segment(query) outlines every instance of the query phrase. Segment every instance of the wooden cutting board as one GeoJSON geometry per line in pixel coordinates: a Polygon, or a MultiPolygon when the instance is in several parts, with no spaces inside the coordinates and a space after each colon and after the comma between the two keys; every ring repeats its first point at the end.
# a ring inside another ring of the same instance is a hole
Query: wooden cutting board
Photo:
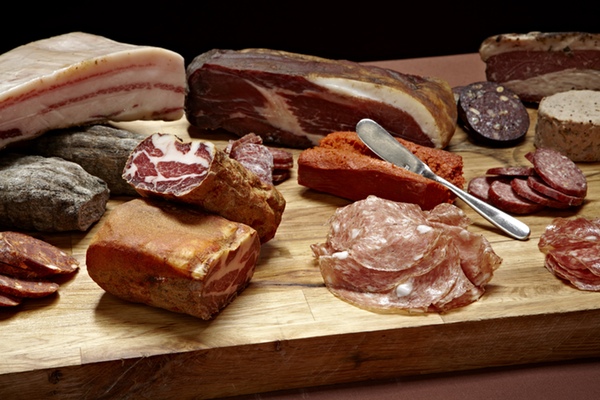
{"type": "MultiPolygon", "coordinates": [[[[88,232],[38,236],[73,253],[81,263],[81,270],[72,278],[62,283],[58,296],[28,302],[15,309],[0,309],[0,398],[22,399],[45,398],[75,399],[112,397],[211,398],[292,388],[446,371],[600,356],[600,293],[582,292],[556,279],[543,266],[544,259],[536,245],[541,234],[554,217],[596,216],[600,215],[598,163],[580,165],[589,180],[589,195],[585,205],[577,209],[542,212],[520,218],[533,230],[529,241],[516,241],[502,234],[461,202],[457,203],[475,222],[469,230],[485,235],[503,260],[484,296],[476,303],[446,314],[414,315],[381,315],[362,310],[336,299],[325,287],[310,250],[310,244],[324,241],[329,216],[348,201],[301,187],[296,182],[296,173],[279,187],[288,203],[276,238],[264,245],[252,284],[214,320],[209,322],[151,307],[124,302],[104,292],[89,277],[84,266],[86,247],[102,220],[88,232]]],[[[458,129],[448,149],[464,157],[464,172],[467,180],[484,173],[490,166],[527,165],[524,154],[531,150],[537,111],[531,109],[531,127],[526,141],[515,148],[491,149],[473,145],[462,130],[458,129]]],[[[475,54],[427,59],[375,63],[404,72],[441,76],[454,86],[483,79],[483,67],[475,54]]],[[[117,126],[150,134],[156,132],[175,133],[183,138],[208,138],[223,147],[230,135],[205,136],[193,130],[184,119],[173,122],[132,122],[117,126]]],[[[108,212],[127,198],[110,200],[108,212]]]]}

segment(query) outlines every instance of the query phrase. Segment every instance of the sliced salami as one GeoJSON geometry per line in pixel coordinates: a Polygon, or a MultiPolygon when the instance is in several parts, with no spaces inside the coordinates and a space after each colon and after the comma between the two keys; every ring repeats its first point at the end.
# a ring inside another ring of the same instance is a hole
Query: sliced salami
{"type": "Polygon", "coordinates": [[[535,171],[533,167],[521,166],[513,166],[509,167],[497,167],[489,168],[486,172],[486,174],[491,175],[497,175],[513,177],[518,177],[529,176],[535,174],[535,171]]]}
{"type": "Polygon", "coordinates": [[[584,203],[584,197],[580,197],[568,195],[547,185],[539,176],[536,175],[528,177],[527,182],[530,187],[537,192],[541,194],[549,197],[558,201],[566,204],[570,206],[578,206],[584,203]]]}
{"type": "Polygon", "coordinates": [[[543,205],[548,207],[561,209],[569,207],[569,204],[557,201],[549,197],[543,195],[533,190],[528,184],[526,179],[519,178],[515,178],[511,180],[511,186],[517,195],[536,203],[543,205]]]}
{"type": "Polygon", "coordinates": [[[0,294],[8,296],[11,296],[23,298],[38,298],[47,296],[54,293],[58,290],[59,286],[57,283],[45,281],[33,281],[20,279],[2,275],[0,275],[0,294]]]}
{"type": "Polygon", "coordinates": [[[530,121],[527,110],[517,95],[510,90],[495,82],[485,81],[469,84],[460,90],[458,106],[458,115],[468,134],[475,140],[491,146],[511,146],[522,140],[525,136],[529,127],[530,121]]]}
{"type": "MultiPolygon", "coordinates": [[[[467,188],[467,192],[480,199],[484,201],[489,202],[489,191],[491,183],[502,178],[497,176],[480,176],[474,178],[469,181],[467,188]]],[[[505,178],[504,180],[508,182],[505,178]]]]}
{"type": "Polygon", "coordinates": [[[555,150],[544,148],[539,148],[533,153],[532,162],[536,172],[549,186],[565,194],[577,197],[585,197],[587,193],[587,181],[585,176],[575,163],[566,156],[555,150]]]}
{"type": "Polygon", "coordinates": [[[16,297],[7,295],[0,294],[0,307],[13,307],[18,305],[21,304],[21,298],[16,297]]]}
{"type": "Polygon", "coordinates": [[[497,180],[491,183],[489,191],[489,199],[491,203],[500,209],[513,214],[527,214],[537,212],[545,207],[541,204],[531,201],[516,194],[512,187],[510,182],[499,180],[497,180]]]}

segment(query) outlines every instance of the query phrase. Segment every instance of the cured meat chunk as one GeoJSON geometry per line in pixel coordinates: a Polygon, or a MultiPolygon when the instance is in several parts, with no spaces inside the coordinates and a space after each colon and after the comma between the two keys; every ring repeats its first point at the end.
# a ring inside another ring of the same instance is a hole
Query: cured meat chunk
{"type": "Polygon", "coordinates": [[[492,146],[512,146],[522,140],[526,135],[530,122],[529,115],[525,107],[517,95],[510,90],[499,84],[492,82],[475,82],[461,89],[458,105],[458,115],[466,131],[475,141],[492,146]]]}
{"type": "MultiPolygon", "coordinates": [[[[372,195],[391,200],[417,204],[424,209],[430,209],[441,203],[454,201],[454,195],[442,185],[424,177],[380,159],[360,140],[355,132],[334,132],[322,139],[318,147],[303,150],[298,158],[298,183],[309,188],[352,200],[360,200],[372,195]]],[[[460,187],[464,185],[462,156],[442,150],[425,147],[396,138],[428,165],[435,173],[460,187]]]]}
{"type": "Polygon", "coordinates": [[[44,241],[22,233],[9,231],[0,232],[0,274],[6,275],[18,278],[44,278],[61,274],[71,274],[79,268],[79,262],[73,257],[56,247],[44,241]]]}
{"type": "Polygon", "coordinates": [[[186,115],[191,124],[199,128],[211,130],[221,128],[241,136],[251,132],[258,134],[268,143],[297,148],[306,148],[317,145],[320,139],[331,132],[352,130],[362,118],[373,118],[392,134],[428,147],[445,148],[455,132],[457,112],[453,94],[447,82],[438,79],[404,74],[394,71],[347,61],[337,61],[311,56],[267,49],[247,49],[238,51],[214,49],[196,57],[187,67],[188,94],[186,98],[186,115]]]}
{"type": "Polygon", "coordinates": [[[211,141],[193,141],[185,143],[174,135],[157,133],[148,137],[138,145],[130,155],[123,172],[124,179],[135,188],[140,195],[158,197],[198,206],[208,211],[216,213],[230,220],[246,224],[257,230],[262,243],[273,238],[279,225],[285,206],[285,200],[280,192],[271,184],[263,182],[258,176],[230,157],[222,150],[217,149],[211,141]]]}
{"type": "Polygon", "coordinates": [[[85,231],[104,214],[109,197],[109,189],[104,181],[88,173],[78,164],[55,157],[45,157],[33,155],[22,155],[14,153],[4,153],[0,159],[0,226],[11,228],[49,232],[56,232],[76,230],[85,231]]]}
{"type": "Polygon", "coordinates": [[[185,69],[183,57],[176,53],[160,48],[119,43],[103,37],[80,32],[73,32],[20,46],[0,56],[0,149],[11,143],[32,138],[52,129],[64,128],[78,125],[104,122],[109,120],[120,121],[151,119],[175,120],[182,117],[185,93],[185,69]]]}
{"type": "Polygon", "coordinates": [[[538,248],[545,256],[545,267],[554,275],[581,290],[594,291],[600,291],[600,219],[596,218],[589,219],[582,217],[569,219],[565,218],[556,218],[547,226],[538,243],[538,248]]]}
{"type": "Polygon", "coordinates": [[[572,160],[559,152],[551,149],[542,148],[538,148],[533,154],[532,162],[536,172],[542,179],[546,183],[553,188],[567,195],[579,197],[585,197],[587,193],[587,179],[583,173],[572,160]]]}
{"type": "Polygon", "coordinates": [[[550,148],[563,154],[575,162],[593,162],[600,161],[600,92],[589,90],[574,90],[555,94],[544,98],[539,102],[537,122],[535,128],[534,145],[538,148],[550,148]]]}
{"type": "Polygon", "coordinates": [[[138,193],[122,178],[122,171],[130,154],[137,145],[148,136],[144,134],[131,132],[104,125],[93,125],[90,126],[51,131],[27,143],[27,149],[33,153],[47,157],[59,157],[77,163],[90,174],[100,178],[108,185],[111,195],[125,195],[132,196],[138,193]]]}
{"type": "Polygon", "coordinates": [[[145,199],[133,199],[114,208],[90,242],[86,255],[86,264],[90,277],[106,291],[122,299],[191,315],[206,320],[213,318],[245,289],[253,276],[260,251],[260,242],[256,231],[245,224],[232,222],[214,214],[164,201],[145,199]]]}
{"type": "Polygon", "coordinates": [[[583,89],[600,90],[600,34],[579,32],[530,32],[528,33],[511,33],[496,35],[486,38],[480,46],[479,53],[486,66],[486,74],[487,80],[500,83],[516,93],[523,101],[537,103],[544,97],[557,93],[575,89],[583,89]]]}
{"type": "Polygon", "coordinates": [[[326,286],[335,296],[354,305],[374,312],[391,313],[404,313],[443,312],[467,305],[479,299],[485,293],[485,287],[502,261],[493,251],[487,239],[465,230],[471,222],[460,209],[450,204],[441,204],[430,211],[423,211],[415,204],[396,202],[371,196],[336,210],[329,222],[329,231],[325,242],[311,245],[313,253],[318,262],[326,286]]]}

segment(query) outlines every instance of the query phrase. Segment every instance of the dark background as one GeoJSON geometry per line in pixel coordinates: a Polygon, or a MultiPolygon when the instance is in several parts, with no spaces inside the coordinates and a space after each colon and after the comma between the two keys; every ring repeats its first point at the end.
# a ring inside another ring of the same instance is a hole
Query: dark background
{"type": "Polygon", "coordinates": [[[338,2],[330,1],[278,2],[260,1],[232,2],[195,0],[190,2],[163,0],[159,2],[98,1],[94,2],[78,2],[73,6],[65,6],[63,2],[39,5],[31,2],[11,3],[10,12],[6,12],[0,28],[0,51],[4,52],[31,41],[77,30],[98,34],[123,42],[164,47],[180,53],[188,63],[197,55],[213,48],[239,49],[249,47],[262,47],[315,55],[328,58],[358,61],[374,61],[477,52],[480,44],[486,37],[500,33],[539,31],[570,31],[599,32],[600,1],[580,2],[551,2],[543,0],[514,2],[508,1],[479,1],[464,5],[460,2],[402,1],[386,2],[378,1],[338,2]]]}

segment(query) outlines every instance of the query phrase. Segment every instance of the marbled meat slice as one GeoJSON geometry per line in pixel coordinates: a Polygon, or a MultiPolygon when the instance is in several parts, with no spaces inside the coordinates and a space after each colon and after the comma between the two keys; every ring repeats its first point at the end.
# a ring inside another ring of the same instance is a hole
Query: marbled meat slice
{"type": "Polygon", "coordinates": [[[555,150],[546,148],[537,148],[533,154],[532,162],[536,172],[542,179],[546,183],[553,188],[567,195],[579,197],[585,197],[587,193],[587,179],[579,167],[565,155],[555,150]]]}
{"type": "Polygon", "coordinates": [[[79,267],[79,263],[77,259],[58,248],[44,241],[22,233],[10,231],[0,232],[0,274],[6,275],[19,278],[43,278],[61,274],[69,274],[76,271],[79,267]]]}
{"type": "Polygon", "coordinates": [[[590,219],[582,217],[569,219],[565,218],[556,218],[547,226],[538,243],[538,248],[545,256],[545,267],[556,276],[571,283],[575,287],[581,290],[594,291],[600,291],[600,219],[596,218],[590,219]]]}
{"type": "Polygon", "coordinates": [[[489,242],[479,236],[468,232],[466,228],[471,222],[460,209],[450,204],[442,204],[430,211],[423,211],[415,204],[396,202],[372,196],[336,210],[329,222],[330,228],[325,242],[310,245],[327,287],[333,294],[355,306],[372,311],[386,313],[403,313],[448,311],[474,302],[484,294],[485,287],[502,261],[493,251],[489,242]]]}
{"type": "Polygon", "coordinates": [[[428,147],[445,148],[455,132],[457,115],[456,104],[450,85],[441,79],[403,74],[395,71],[348,61],[330,60],[312,56],[267,49],[224,50],[215,49],[196,56],[187,67],[188,94],[186,98],[186,116],[192,125],[202,129],[224,129],[241,136],[253,132],[261,136],[267,144],[272,143],[287,147],[306,148],[317,145],[320,139],[331,132],[353,130],[360,119],[369,118],[377,121],[392,134],[428,147]]]}
{"type": "Polygon", "coordinates": [[[90,277],[104,290],[122,299],[191,315],[206,320],[213,318],[233,301],[248,285],[254,273],[260,253],[260,242],[256,231],[247,225],[230,221],[217,215],[190,207],[165,201],[138,198],[119,205],[113,209],[92,239],[86,253],[86,264],[90,277]]]}
{"type": "Polygon", "coordinates": [[[161,48],[120,43],[100,36],[79,32],[73,32],[22,45],[0,56],[0,149],[11,143],[32,138],[52,129],[109,121],[123,121],[153,119],[174,120],[182,118],[186,85],[184,59],[177,53],[161,48]]]}
{"type": "Polygon", "coordinates": [[[254,173],[226,154],[224,150],[217,149],[212,142],[196,140],[185,143],[174,135],[157,133],[148,137],[137,146],[131,154],[123,171],[123,178],[143,196],[158,197],[198,206],[208,211],[216,213],[230,220],[247,224],[257,230],[263,243],[273,238],[280,223],[285,206],[285,198],[272,184],[264,182],[254,173]]]}

